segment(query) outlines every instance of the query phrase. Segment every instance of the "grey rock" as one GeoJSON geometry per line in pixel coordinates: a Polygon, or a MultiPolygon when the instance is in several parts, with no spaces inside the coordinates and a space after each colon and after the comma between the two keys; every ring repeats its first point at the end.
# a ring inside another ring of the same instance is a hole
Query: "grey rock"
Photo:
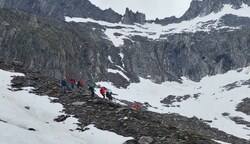
{"type": "Polygon", "coordinates": [[[30,110],[30,107],[29,106],[25,106],[25,109],[30,110]]]}
{"type": "Polygon", "coordinates": [[[77,101],[78,102],[73,102],[72,105],[79,106],[85,105],[86,103],[87,102],[83,102],[77,101]]]}
{"type": "Polygon", "coordinates": [[[33,128],[28,128],[29,131],[37,131],[33,128]]]}
{"type": "Polygon", "coordinates": [[[65,115],[62,115],[58,116],[58,117],[54,119],[54,121],[59,122],[63,122],[64,121],[69,117],[71,116],[65,115]]]}
{"type": "Polygon", "coordinates": [[[85,18],[87,17],[92,18],[98,20],[102,20],[110,22],[120,22],[122,17],[122,16],[116,13],[111,9],[102,10],[91,3],[90,1],[86,0],[70,0],[72,1],[64,0],[34,0],[30,1],[24,0],[1,0],[0,3],[0,8],[14,9],[24,11],[31,13],[35,13],[40,15],[44,15],[64,20],[64,16],[77,17],[81,17],[85,18]]]}
{"type": "Polygon", "coordinates": [[[0,122],[7,123],[7,121],[3,121],[5,120],[0,119],[0,122]]]}
{"type": "Polygon", "coordinates": [[[138,140],[139,144],[152,144],[153,143],[153,139],[150,137],[146,136],[142,136],[139,140],[139,142],[138,140]]]}
{"type": "Polygon", "coordinates": [[[190,7],[181,18],[183,20],[189,20],[194,18],[198,16],[204,16],[209,14],[213,12],[217,13],[218,12],[222,9],[224,4],[230,4],[236,9],[240,8],[241,4],[244,3],[248,5],[250,5],[250,1],[246,0],[215,0],[217,1],[211,0],[205,0],[201,1],[197,0],[193,0],[190,5],[190,7]]]}
{"type": "Polygon", "coordinates": [[[93,103],[98,104],[102,104],[106,102],[102,99],[95,99],[94,98],[93,103]]]}
{"type": "MultiPolygon", "coordinates": [[[[201,1],[197,0],[193,0],[190,4],[190,6],[188,10],[184,13],[184,15],[179,18],[173,17],[175,16],[169,17],[167,17],[163,19],[159,19],[148,21],[149,22],[154,22],[159,24],[166,25],[173,23],[179,23],[184,20],[190,20],[195,18],[199,16],[205,16],[213,12],[216,13],[220,11],[223,7],[223,5],[228,4],[233,5],[231,6],[235,9],[239,9],[242,4],[243,3],[249,5],[250,5],[250,2],[247,0],[203,0],[201,1]]],[[[244,18],[239,21],[233,21],[236,23],[234,24],[231,18],[231,20],[224,17],[222,18],[223,20],[221,21],[226,23],[226,24],[230,23],[230,25],[236,25],[242,22],[242,21],[246,21],[243,23],[248,25],[250,24],[245,22],[250,20],[248,20],[247,19],[249,18],[244,18]]]]}
{"type": "Polygon", "coordinates": [[[230,14],[226,14],[228,15],[224,15],[223,18],[222,16],[220,21],[223,25],[227,26],[236,27],[244,27],[242,28],[246,27],[250,27],[250,18],[248,17],[241,17],[234,15],[230,14]]]}
{"type": "Polygon", "coordinates": [[[242,100],[242,102],[237,105],[236,110],[244,113],[248,115],[250,115],[250,106],[249,108],[250,102],[250,98],[246,98],[242,100]]]}
{"type": "Polygon", "coordinates": [[[24,63],[20,61],[14,61],[12,62],[14,65],[23,66],[24,66],[24,63]]]}
{"type": "Polygon", "coordinates": [[[138,12],[135,13],[130,10],[127,8],[126,7],[126,11],[124,17],[123,15],[122,23],[125,24],[129,24],[131,25],[135,23],[144,24],[146,20],[146,18],[145,14],[138,12]]]}
{"type": "Polygon", "coordinates": [[[122,144],[137,144],[139,143],[135,140],[127,140],[127,141],[122,144]]]}
{"type": "Polygon", "coordinates": [[[180,76],[184,76],[195,81],[199,81],[204,76],[227,72],[229,70],[241,68],[247,66],[249,63],[249,58],[245,53],[250,52],[248,48],[250,44],[249,37],[248,38],[249,29],[243,29],[230,32],[223,31],[219,32],[212,32],[208,33],[204,32],[190,33],[167,35],[168,40],[155,42],[139,37],[134,37],[133,40],[138,41],[131,46],[128,44],[124,46],[123,52],[125,53],[125,62],[127,70],[131,69],[135,73],[141,77],[147,78],[150,74],[150,79],[155,82],[160,82],[168,80],[171,81],[178,81],[180,76]]]}

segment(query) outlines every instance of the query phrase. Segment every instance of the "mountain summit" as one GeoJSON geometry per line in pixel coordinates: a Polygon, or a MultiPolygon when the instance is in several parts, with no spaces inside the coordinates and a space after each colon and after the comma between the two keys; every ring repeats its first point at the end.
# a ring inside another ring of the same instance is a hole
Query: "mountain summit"
{"type": "Polygon", "coordinates": [[[204,16],[208,15],[212,13],[217,13],[223,9],[224,5],[231,5],[232,7],[233,8],[237,10],[237,9],[241,8],[242,4],[248,4],[246,5],[250,6],[250,1],[246,0],[211,0],[193,0],[190,5],[190,7],[187,11],[181,18],[183,20],[188,20],[193,19],[199,16],[204,16]]]}

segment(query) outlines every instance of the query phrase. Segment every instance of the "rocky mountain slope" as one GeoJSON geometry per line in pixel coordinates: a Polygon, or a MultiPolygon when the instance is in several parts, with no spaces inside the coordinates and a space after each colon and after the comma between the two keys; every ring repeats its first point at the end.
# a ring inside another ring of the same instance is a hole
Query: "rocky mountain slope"
{"type": "Polygon", "coordinates": [[[89,2],[88,0],[73,0],[69,1],[65,0],[27,0],[1,0],[0,3],[0,8],[14,9],[27,12],[30,13],[35,13],[41,15],[52,17],[56,18],[63,19],[65,15],[71,16],[84,17],[89,17],[98,20],[102,20],[112,22],[117,22],[121,21],[122,16],[116,13],[111,9],[110,9],[103,11],[89,2]]]}
{"type": "MultiPolygon", "coordinates": [[[[50,77],[45,76],[40,73],[25,69],[18,63],[9,64],[5,62],[1,61],[0,66],[1,69],[10,70],[24,73],[26,76],[18,76],[13,78],[11,87],[15,90],[22,90],[23,87],[29,86],[34,87],[33,93],[40,95],[47,95],[59,98],[52,101],[53,103],[61,102],[65,108],[64,110],[67,114],[72,115],[80,120],[78,131],[85,131],[84,127],[90,124],[95,124],[96,127],[104,130],[108,130],[124,136],[131,136],[136,139],[128,141],[127,144],[137,144],[143,136],[147,136],[154,141],[149,143],[161,144],[166,143],[174,143],[178,144],[185,143],[194,143],[201,144],[205,143],[209,144],[217,143],[212,140],[216,140],[240,144],[248,143],[247,141],[224,133],[213,128],[211,128],[201,120],[195,117],[189,119],[176,114],[159,114],[142,110],[135,111],[131,109],[128,102],[128,106],[124,106],[111,102],[105,101],[97,97],[93,98],[88,95],[88,91],[85,91],[83,95],[75,91],[71,93],[64,94],[59,85],[59,81],[50,77]]],[[[55,119],[56,121],[61,122],[67,119],[68,115],[63,115],[55,119]]]]}
{"type": "MultiPolygon", "coordinates": [[[[186,76],[192,80],[199,81],[201,77],[225,72],[229,70],[243,67],[249,64],[249,53],[248,49],[249,45],[249,30],[247,25],[241,29],[232,31],[224,30],[219,30],[206,32],[171,34],[161,35],[166,40],[152,40],[146,37],[138,36],[135,35],[126,40],[124,45],[117,48],[114,47],[112,43],[106,39],[103,32],[110,27],[100,25],[95,23],[66,23],[60,20],[44,17],[39,15],[10,10],[1,10],[0,17],[2,22],[1,27],[1,57],[2,59],[11,61],[16,60],[24,62],[26,67],[38,69],[57,78],[68,77],[72,76],[94,81],[108,80],[112,82],[116,85],[125,87],[131,82],[139,82],[138,76],[146,78],[150,76],[153,81],[158,82],[169,80],[173,80],[177,81],[182,76],[186,76]],[[130,79],[126,79],[119,74],[109,72],[108,69],[113,69],[123,73],[130,79]],[[108,59],[111,58],[112,62],[108,59]]],[[[239,19],[239,17],[229,15],[225,17],[225,23],[232,24],[234,18],[239,19]]],[[[242,21],[248,22],[249,18],[242,18],[242,21]]],[[[117,33],[113,33],[118,37],[123,35],[117,33]]],[[[121,27],[117,26],[112,29],[118,29],[121,27]]],[[[238,26],[242,24],[239,20],[238,26]]]]}
{"type": "Polygon", "coordinates": [[[22,12],[2,9],[0,11],[1,27],[0,25],[1,33],[1,45],[0,47],[1,51],[0,58],[9,61],[18,60],[24,63],[25,67],[44,72],[54,77],[58,78],[76,76],[74,77],[85,78],[91,80],[103,79],[107,77],[106,67],[109,65],[108,60],[108,53],[118,53],[118,51],[113,48],[109,41],[101,38],[103,34],[99,31],[103,28],[101,27],[93,33],[92,26],[87,24],[70,24],[62,21],[45,18],[35,15],[30,15],[22,12]],[[108,52],[111,50],[112,48],[112,52],[108,52]]]}
{"type": "MultiPolygon", "coordinates": [[[[110,82],[117,87],[128,87],[131,83],[140,82],[140,78],[149,79],[157,84],[166,81],[173,81],[182,82],[182,76],[194,81],[200,81],[203,76],[225,73],[229,71],[248,66],[250,62],[250,27],[249,2],[245,0],[193,0],[188,11],[180,18],[171,17],[162,20],[146,21],[146,16],[139,12],[135,13],[127,9],[124,16],[118,14],[110,9],[103,11],[86,0],[76,0],[72,1],[60,0],[35,0],[31,1],[19,0],[0,0],[0,59],[3,68],[13,68],[13,65],[5,65],[4,62],[13,62],[22,66],[18,71],[28,74],[26,78],[15,78],[13,87],[32,86],[36,88],[35,93],[59,97],[59,102],[63,103],[68,113],[74,115],[81,120],[81,124],[86,125],[94,122],[99,128],[111,130],[125,136],[134,136],[137,142],[141,136],[148,135],[157,143],[215,143],[210,139],[217,139],[233,143],[247,143],[249,142],[210,128],[202,120],[195,118],[189,119],[175,114],[171,115],[140,111],[133,111],[126,107],[105,102],[97,98],[83,97],[77,94],[62,95],[57,81],[51,77],[58,79],[69,78],[84,79],[85,83],[105,81],[110,82]],[[37,71],[50,76],[40,76],[37,71]],[[74,104],[81,101],[81,106],[74,104]],[[99,118],[105,115],[104,119],[99,118]],[[122,127],[122,130],[115,127],[122,127]],[[159,127],[163,128],[158,132],[159,127]],[[80,17],[75,19],[70,17],[80,17]],[[66,23],[65,18],[69,19],[66,23]]],[[[237,108],[245,113],[249,111],[247,106],[248,101],[247,97],[237,108]]],[[[239,118],[234,118],[235,123],[244,123],[247,127],[247,122],[239,118]]],[[[234,82],[230,86],[234,86],[234,82]]]]}

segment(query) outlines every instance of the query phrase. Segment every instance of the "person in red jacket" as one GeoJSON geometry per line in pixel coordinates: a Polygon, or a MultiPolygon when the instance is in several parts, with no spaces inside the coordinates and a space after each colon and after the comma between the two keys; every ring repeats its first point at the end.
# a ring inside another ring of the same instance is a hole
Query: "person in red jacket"
{"type": "Polygon", "coordinates": [[[102,93],[103,99],[105,99],[105,94],[106,92],[105,87],[101,87],[100,91],[101,95],[102,93]]]}
{"type": "Polygon", "coordinates": [[[81,80],[80,79],[77,83],[77,88],[80,93],[83,94],[84,90],[83,89],[83,81],[81,80]]]}
{"type": "Polygon", "coordinates": [[[71,78],[70,81],[71,86],[71,90],[74,90],[75,83],[75,79],[71,78]]]}

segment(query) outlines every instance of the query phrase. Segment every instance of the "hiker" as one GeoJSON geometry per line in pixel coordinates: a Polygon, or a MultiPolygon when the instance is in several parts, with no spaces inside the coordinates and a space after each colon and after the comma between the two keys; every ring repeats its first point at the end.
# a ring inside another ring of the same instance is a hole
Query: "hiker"
{"type": "Polygon", "coordinates": [[[133,110],[138,110],[139,108],[139,104],[136,102],[135,102],[132,107],[133,110]]]}
{"type": "Polygon", "coordinates": [[[83,81],[81,80],[80,79],[77,83],[77,87],[78,89],[82,87],[83,87],[83,81]]]}
{"type": "Polygon", "coordinates": [[[94,97],[95,92],[94,94],[95,90],[95,84],[93,83],[89,85],[89,89],[91,92],[91,96],[94,97]]]}
{"type": "Polygon", "coordinates": [[[62,79],[61,82],[61,86],[63,90],[64,94],[66,94],[67,87],[67,83],[65,79],[62,79]]]}
{"type": "Polygon", "coordinates": [[[77,88],[82,95],[83,93],[83,81],[81,80],[80,79],[77,83],[77,88]]]}
{"type": "Polygon", "coordinates": [[[74,90],[75,83],[75,79],[71,78],[70,81],[71,86],[71,90],[74,90]]]}
{"type": "Polygon", "coordinates": [[[100,91],[101,95],[102,93],[103,99],[105,99],[105,94],[106,92],[105,87],[101,87],[100,91]]]}
{"type": "Polygon", "coordinates": [[[110,89],[107,89],[106,93],[106,97],[110,100],[114,100],[113,99],[112,95],[118,95],[113,93],[112,92],[110,89]]]}

